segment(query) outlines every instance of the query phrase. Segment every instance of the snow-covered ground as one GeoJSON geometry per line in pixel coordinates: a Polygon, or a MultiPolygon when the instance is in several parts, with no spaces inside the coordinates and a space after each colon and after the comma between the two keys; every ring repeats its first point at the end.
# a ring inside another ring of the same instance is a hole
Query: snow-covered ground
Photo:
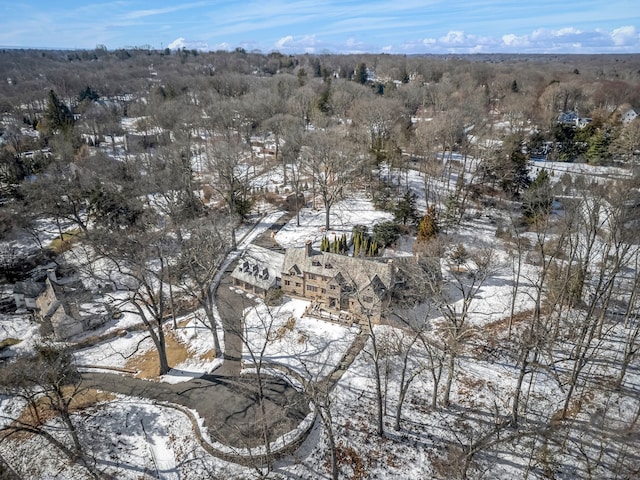
{"type": "Polygon", "coordinates": [[[304,316],[305,309],[309,306],[309,302],[297,299],[285,298],[284,303],[277,307],[268,307],[262,303],[249,309],[245,315],[245,328],[247,343],[244,347],[243,361],[253,363],[260,358],[261,351],[263,361],[284,365],[293,369],[309,380],[318,380],[329,374],[332,369],[336,367],[360,329],[354,326],[347,326],[333,322],[304,316]]]}
{"type": "Polygon", "coordinates": [[[295,217],[275,235],[275,240],[284,248],[304,246],[306,240],[311,240],[315,247],[319,247],[322,238],[326,236],[331,240],[335,237],[339,237],[344,233],[350,236],[354,225],[360,224],[370,226],[393,218],[393,214],[376,210],[370,200],[358,197],[343,200],[335,204],[330,211],[330,231],[325,230],[325,210],[316,210],[309,208],[302,209],[300,213],[300,226],[298,227],[295,217]]]}
{"type": "MultiPolygon", "coordinates": [[[[414,342],[409,360],[410,372],[418,372],[406,393],[400,432],[392,427],[402,380],[402,348],[411,338],[407,331],[381,325],[373,329],[381,352],[381,376],[385,398],[384,437],[375,435],[375,388],[372,343],[368,343],[339,381],[331,395],[331,412],[334,431],[342,456],[341,468],[345,478],[357,478],[357,472],[366,472],[362,478],[457,478],[468,448],[499,428],[510,405],[519,372],[510,351],[522,333],[517,324],[510,339],[501,323],[509,316],[514,288],[514,264],[504,242],[496,236],[495,210],[466,216],[460,227],[447,233],[451,245],[462,243],[470,248],[494,248],[497,260],[495,270],[472,300],[469,311],[469,338],[460,345],[449,408],[430,408],[437,362],[423,343],[414,342]]],[[[562,430],[552,417],[562,406],[567,387],[558,381],[558,371],[569,371],[572,365],[568,343],[565,350],[542,352],[550,369],[533,369],[525,380],[527,414],[522,430],[504,429],[494,445],[479,450],[471,462],[478,462],[477,478],[521,479],[527,470],[530,478],[587,478],[611,478],[611,464],[639,462],[635,452],[624,453],[626,435],[637,435],[637,430],[625,431],[640,410],[637,393],[640,382],[636,370],[629,373],[623,389],[605,398],[596,391],[582,397],[582,412],[570,421],[576,430],[567,430],[562,448],[550,441],[548,445],[529,432],[547,429],[549,436],[562,430]],[[598,437],[599,428],[606,423],[615,435],[598,437]]],[[[96,458],[97,466],[120,479],[135,479],[146,475],[158,478],[251,478],[255,470],[211,457],[196,443],[188,419],[180,412],[143,399],[119,398],[77,414],[86,432],[84,437],[96,458]]],[[[285,298],[281,306],[268,308],[261,303],[245,312],[247,340],[243,360],[251,363],[252,355],[264,349],[264,361],[283,364],[310,378],[321,378],[334,368],[359,331],[355,328],[304,316],[306,301],[285,298]]],[[[317,246],[324,235],[350,233],[354,224],[372,225],[391,218],[390,213],[377,211],[367,198],[345,199],[331,208],[331,231],[324,232],[324,210],[302,209],[299,228],[294,217],[275,237],[283,247],[302,246],[309,239],[317,246]]],[[[84,478],[81,467],[55,464],[55,450],[35,437],[24,441],[0,445],[0,450],[9,463],[32,477],[84,478]],[[36,466],[28,453],[36,449],[43,460],[36,466]]],[[[330,478],[327,460],[327,437],[320,421],[294,455],[275,463],[276,472],[283,478],[330,478]]],[[[133,351],[153,348],[143,333],[131,331],[124,335],[76,353],[79,363],[123,368],[133,351]]],[[[537,278],[538,267],[523,262],[514,313],[525,315],[533,309],[532,281],[537,278]]],[[[211,341],[209,330],[192,321],[179,329],[179,335],[194,352],[202,352],[211,341]]],[[[598,347],[611,362],[620,361],[620,346],[629,333],[625,325],[616,325],[598,347]]],[[[164,381],[176,381],[210,369],[212,365],[192,359],[178,366],[164,381]]],[[[238,232],[241,249],[282,215],[282,211],[267,214],[254,229],[238,232]]],[[[425,206],[423,178],[412,170],[401,178],[419,194],[419,206],[425,206]]],[[[565,163],[552,169],[606,176],[607,169],[565,163]]],[[[20,338],[29,338],[31,325],[25,317],[12,327],[0,317],[0,332],[25,332],[20,338]]],[[[590,366],[590,373],[611,381],[611,366],[604,363],[590,366]]],[[[432,311],[430,318],[434,343],[446,320],[432,311]]],[[[4,397],[0,406],[3,412],[15,410],[16,404],[4,397]]],[[[109,328],[123,328],[132,320],[125,317],[109,328]]],[[[439,386],[442,392],[448,370],[444,365],[439,386]]],[[[462,301],[453,305],[460,311],[462,301]]]]}

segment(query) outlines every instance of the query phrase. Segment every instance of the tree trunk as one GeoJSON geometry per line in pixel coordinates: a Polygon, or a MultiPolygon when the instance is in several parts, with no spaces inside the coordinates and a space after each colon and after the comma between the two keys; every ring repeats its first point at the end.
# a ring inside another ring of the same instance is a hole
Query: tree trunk
{"type": "Polygon", "coordinates": [[[377,415],[376,428],[376,432],[378,436],[384,436],[383,417],[383,395],[380,374],[379,361],[376,357],[374,360],[374,369],[375,375],[377,403],[376,407],[377,415]]]}
{"type": "Polygon", "coordinates": [[[452,386],[454,374],[456,355],[455,353],[451,352],[449,356],[448,369],[444,395],[443,402],[442,401],[443,406],[448,407],[450,404],[450,394],[452,386]]]}
{"type": "Polygon", "coordinates": [[[324,200],[325,212],[325,233],[329,234],[328,233],[330,229],[330,208],[331,206],[329,201],[325,198],[324,200]]]}
{"type": "Polygon", "coordinates": [[[212,335],[215,354],[216,359],[222,355],[219,338],[216,321],[213,311],[212,306],[212,299],[208,298],[203,304],[203,308],[206,316],[209,322],[209,328],[212,335]]]}
{"type": "MultiPolygon", "coordinates": [[[[519,408],[522,385],[525,377],[527,373],[527,368],[529,364],[528,358],[530,349],[527,345],[525,352],[524,351],[522,355],[522,363],[520,367],[518,378],[514,394],[512,403],[511,422],[514,427],[518,424],[519,416],[519,408]]],[[[534,361],[536,356],[534,352],[534,361]]]]}

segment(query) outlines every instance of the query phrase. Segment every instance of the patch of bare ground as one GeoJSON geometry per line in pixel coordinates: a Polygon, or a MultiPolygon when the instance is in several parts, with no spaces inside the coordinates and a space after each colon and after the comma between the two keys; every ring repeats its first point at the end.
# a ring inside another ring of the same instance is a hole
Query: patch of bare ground
{"type": "Polygon", "coordinates": [[[198,358],[203,361],[211,361],[215,359],[216,352],[213,348],[204,353],[200,354],[198,358]]]}
{"type": "MultiPolygon", "coordinates": [[[[135,376],[142,379],[155,380],[159,379],[159,362],[157,350],[154,347],[144,352],[130,358],[125,365],[125,370],[132,370],[136,372],[135,376]]],[[[179,364],[194,356],[188,345],[182,341],[174,331],[166,331],[165,335],[167,359],[170,366],[174,366],[179,364]]],[[[215,351],[212,349],[202,354],[198,355],[198,359],[203,360],[211,360],[215,358],[215,351]]],[[[178,327],[185,327],[189,321],[189,319],[179,322],[178,327]]]]}
{"type": "MultiPolygon", "coordinates": [[[[136,377],[146,379],[158,379],[159,365],[158,352],[154,347],[142,353],[134,356],[129,359],[124,367],[128,370],[133,370],[137,372],[136,377]]],[[[176,365],[185,361],[190,355],[187,345],[180,341],[176,334],[172,332],[166,332],[165,335],[167,360],[170,365],[176,365]]]]}
{"type": "Polygon", "coordinates": [[[469,344],[469,349],[467,353],[471,355],[475,358],[488,360],[493,357],[502,353],[508,348],[507,340],[510,324],[512,339],[517,338],[520,334],[519,330],[525,322],[532,318],[534,313],[532,309],[519,312],[512,317],[507,316],[486,324],[481,327],[474,338],[474,342],[469,344]]]}
{"type": "Polygon", "coordinates": [[[471,377],[466,375],[459,375],[457,379],[458,381],[458,396],[465,399],[467,402],[476,397],[473,395],[478,395],[479,398],[484,398],[483,394],[478,392],[482,391],[488,386],[488,381],[478,378],[471,377]]]}
{"type": "MultiPolygon", "coordinates": [[[[53,408],[51,399],[45,395],[37,399],[33,405],[27,405],[15,422],[18,425],[28,425],[36,427],[40,427],[58,416],[60,414],[53,408]]],[[[74,393],[74,386],[66,386],[62,388],[63,395],[69,396],[73,396],[69,407],[70,413],[76,413],[99,403],[113,400],[117,397],[112,393],[94,389],[86,389],[74,393]]],[[[31,435],[29,432],[19,432],[18,436],[23,434],[25,438],[31,435]]]]}
{"type": "Polygon", "coordinates": [[[530,319],[534,314],[534,310],[531,309],[516,313],[513,317],[507,316],[486,324],[482,328],[485,334],[493,334],[495,335],[508,332],[509,324],[511,321],[511,326],[514,327],[526,320],[530,319]]]}

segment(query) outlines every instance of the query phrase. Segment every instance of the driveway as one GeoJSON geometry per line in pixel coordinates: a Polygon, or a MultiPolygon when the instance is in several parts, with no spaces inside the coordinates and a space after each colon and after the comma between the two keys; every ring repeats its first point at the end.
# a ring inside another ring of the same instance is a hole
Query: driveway
{"type": "MultiPolygon", "coordinates": [[[[308,399],[285,381],[281,379],[264,375],[262,379],[263,401],[261,406],[257,375],[240,375],[243,346],[244,310],[256,303],[252,300],[229,289],[232,283],[230,275],[239,252],[233,252],[228,258],[212,288],[216,288],[216,304],[223,327],[225,348],[223,365],[210,374],[178,384],[163,383],[106,373],[82,373],[83,385],[129,396],[148,398],[160,401],[178,404],[197,411],[203,420],[212,440],[237,448],[253,448],[264,444],[265,427],[271,441],[296,428],[309,413],[308,399]]],[[[283,215],[279,212],[268,216],[240,243],[239,248],[244,248],[257,237],[267,231],[271,225],[283,215]]]]}
{"type": "Polygon", "coordinates": [[[308,403],[304,396],[283,380],[271,377],[263,378],[264,416],[260,405],[256,377],[251,375],[239,377],[216,375],[208,375],[178,384],[169,384],[106,373],[82,373],[82,382],[84,387],[92,387],[129,396],[146,398],[178,404],[198,412],[204,423],[212,440],[237,448],[253,448],[264,444],[263,437],[263,424],[270,437],[270,441],[296,428],[309,412],[308,403]]]}

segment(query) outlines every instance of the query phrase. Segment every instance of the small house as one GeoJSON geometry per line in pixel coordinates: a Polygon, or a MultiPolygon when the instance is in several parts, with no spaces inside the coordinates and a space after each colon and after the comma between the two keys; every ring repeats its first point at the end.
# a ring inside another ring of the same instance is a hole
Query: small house
{"type": "Polygon", "coordinates": [[[280,287],[281,279],[281,272],[284,259],[284,255],[280,253],[261,247],[254,245],[249,245],[242,253],[231,275],[234,285],[245,290],[263,297],[266,295],[269,290],[280,287]]]}

